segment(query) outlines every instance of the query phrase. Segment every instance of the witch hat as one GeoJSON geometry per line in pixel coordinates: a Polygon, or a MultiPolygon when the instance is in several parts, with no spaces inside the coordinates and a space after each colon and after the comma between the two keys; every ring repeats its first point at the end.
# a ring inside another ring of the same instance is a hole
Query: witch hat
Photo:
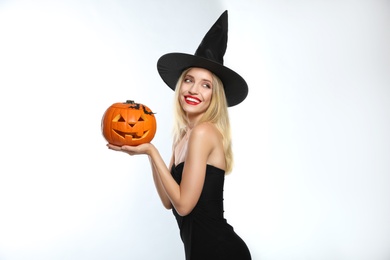
{"type": "Polygon", "coordinates": [[[235,106],[243,101],[248,96],[248,87],[246,81],[236,72],[223,65],[223,59],[227,46],[228,18],[227,9],[219,18],[206,34],[196,51],[194,55],[182,53],[169,53],[160,57],[157,63],[157,68],[160,75],[163,80],[171,89],[175,89],[177,81],[184,70],[191,67],[198,67],[207,69],[219,77],[223,83],[227,102],[229,107],[235,106]]]}

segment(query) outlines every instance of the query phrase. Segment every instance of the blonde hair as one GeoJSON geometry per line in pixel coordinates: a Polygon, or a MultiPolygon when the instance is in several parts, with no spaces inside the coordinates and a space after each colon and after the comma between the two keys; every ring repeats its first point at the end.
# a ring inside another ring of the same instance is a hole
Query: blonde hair
{"type": "MultiPolygon", "coordinates": [[[[213,123],[222,135],[226,166],[225,173],[231,173],[233,166],[233,158],[231,134],[230,121],[228,111],[228,107],[222,81],[216,75],[212,73],[212,97],[210,105],[198,123],[209,122],[213,123]]],[[[191,68],[188,68],[182,72],[176,85],[174,99],[174,115],[173,138],[173,145],[180,141],[186,132],[187,119],[185,111],[182,108],[180,104],[180,88],[185,76],[191,68]]]]}

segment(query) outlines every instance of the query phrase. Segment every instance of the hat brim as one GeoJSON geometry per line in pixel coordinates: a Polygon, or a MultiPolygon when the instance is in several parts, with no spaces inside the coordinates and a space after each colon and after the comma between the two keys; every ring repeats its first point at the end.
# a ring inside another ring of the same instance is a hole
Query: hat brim
{"type": "Polygon", "coordinates": [[[223,83],[228,106],[231,107],[240,103],[248,96],[248,87],[246,81],[236,72],[221,64],[198,56],[182,53],[169,53],[160,57],[157,63],[157,68],[160,75],[164,82],[173,90],[175,90],[177,82],[182,72],[186,69],[192,67],[200,67],[209,70],[220,78],[223,83]]]}

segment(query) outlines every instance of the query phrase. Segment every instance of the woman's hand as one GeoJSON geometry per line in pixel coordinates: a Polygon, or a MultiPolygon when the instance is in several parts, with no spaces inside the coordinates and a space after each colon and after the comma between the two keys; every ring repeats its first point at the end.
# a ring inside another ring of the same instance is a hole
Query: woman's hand
{"type": "Polygon", "coordinates": [[[129,145],[121,146],[116,146],[111,144],[107,144],[107,147],[112,150],[125,152],[126,153],[130,155],[132,155],[145,154],[150,155],[151,150],[154,148],[153,144],[149,143],[145,143],[137,146],[127,146],[129,145]]]}

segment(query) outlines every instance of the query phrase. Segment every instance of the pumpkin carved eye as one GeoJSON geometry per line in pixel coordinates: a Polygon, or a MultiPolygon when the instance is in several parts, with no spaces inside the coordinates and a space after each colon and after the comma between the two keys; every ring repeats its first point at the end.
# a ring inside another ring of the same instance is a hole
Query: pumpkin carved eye
{"type": "Polygon", "coordinates": [[[153,112],[146,106],[142,104],[136,103],[133,101],[127,101],[124,103],[115,103],[108,108],[104,114],[102,119],[101,128],[103,136],[110,143],[118,146],[129,145],[137,145],[151,141],[154,137],[156,130],[156,120],[153,112]]]}
{"type": "Polygon", "coordinates": [[[116,116],[115,117],[112,121],[115,122],[126,122],[124,118],[119,114],[116,116]]]}

